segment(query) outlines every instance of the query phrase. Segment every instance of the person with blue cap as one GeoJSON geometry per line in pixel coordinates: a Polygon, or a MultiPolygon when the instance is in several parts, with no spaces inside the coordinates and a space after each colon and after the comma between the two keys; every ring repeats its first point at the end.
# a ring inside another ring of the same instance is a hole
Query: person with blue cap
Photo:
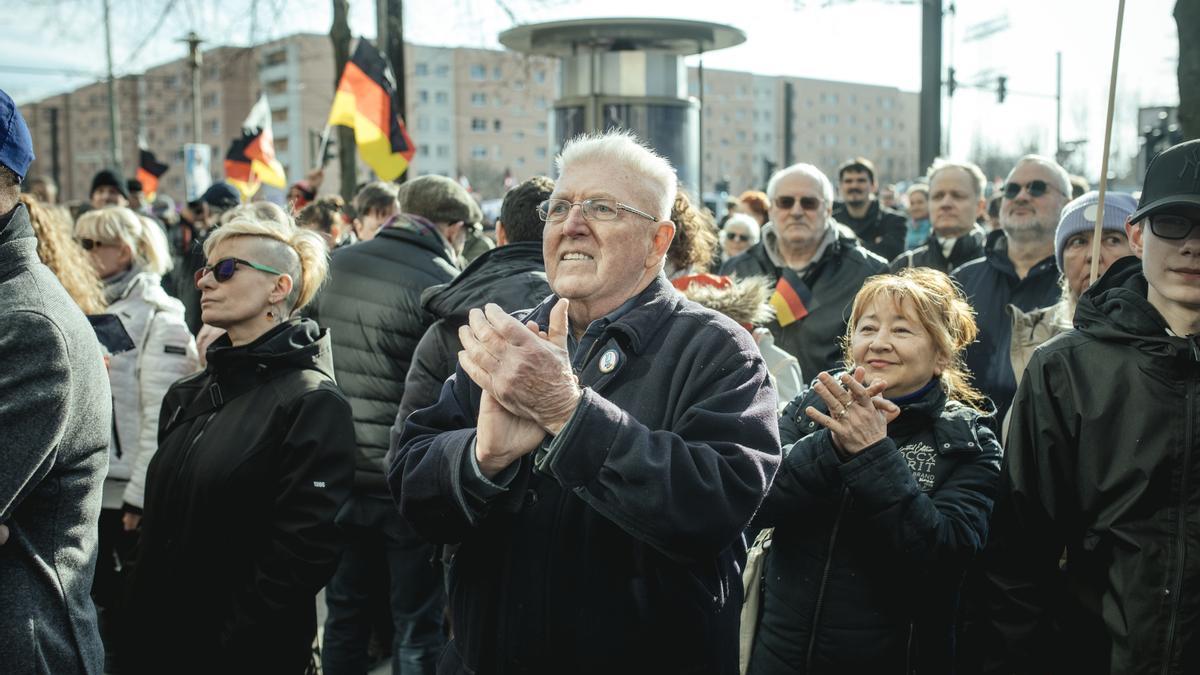
{"type": "MultiPolygon", "coordinates": [[[[1080,294],[1072,330],[1047,342],[1033,353],[1013,402],[1001,489],[984,558],[986,602],[991,633],[984,642],[997,650],[984,672],[1200,673],[1200,606],[1195,586],[1200,577],[1200,490],[1200,250],[1200,139],[1170,147],[1150,162],[1138,205],[1123,225],[1133,255],[1112,261],[1105,274],[1080,294]]],[[[1069,237],[1059,249],[1070,280],[1069,237]]]]}
{"type": "Polygon", "coordinates": [[[26,208],[18,200],[21,184],[34,158],[31,134],[11,97],[0,89],[0,351],[5,357],[0,372],[0,426],[4,461],[0,463],[0,577],[5,587],[0,599],[0,672],[101,673],[105,656],[90,594],[97,549],[97,522],[107,464],[112,400],[99,343],[87,320],[54,275],[37,257],[37,243],[26,208]]]}

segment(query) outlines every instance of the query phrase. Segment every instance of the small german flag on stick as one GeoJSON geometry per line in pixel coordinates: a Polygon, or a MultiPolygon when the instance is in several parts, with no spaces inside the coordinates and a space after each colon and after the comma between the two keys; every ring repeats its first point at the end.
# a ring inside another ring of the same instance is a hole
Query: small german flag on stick
{"type": "Polygon", "coordinates": [[[776,313],[776,319],[781,328],[806,317],[808,313],[807,305],[811,303],[812,297],[811,290],[794,270],[784,268],[769,303],[776,313]]]}
{"type": "Polygon", "coordinates": [[[415,149],[405,127],[400,112],[396,107],[396,89],[395,80],[385,59],[366,39],[360,39],[352,58],[346,65],[339,82],[327,124],[346,126],[354,129],[357,146],[364,160],[382,180],[391,181],[403,174],[415,153],[415,149]]]}
{"type": "Polygon", "coordinates": [[[169,170],[168,165],[159,162],[153,153],[142,146],[139,151],[139,163],[136,173],[136,179],[142,183],[144,193],[149,201],[153,201],[157,191],[159,178],[169,170]]]}

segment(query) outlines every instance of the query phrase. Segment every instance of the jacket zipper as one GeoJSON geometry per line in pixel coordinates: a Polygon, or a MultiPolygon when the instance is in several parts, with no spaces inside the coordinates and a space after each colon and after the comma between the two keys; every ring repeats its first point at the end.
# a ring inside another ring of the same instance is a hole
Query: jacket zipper
{"type": "MultiPolygon", "coordinates": [[[[1186,555],[1187,538],[1186,534],[1187,522],[1186,513],[1188,506],[1191,451],[1194,437],[1193,422],[1194,384],[1189,381],[1187,387],[1185,413],[1185,429],[1182,485],[1179,500],[1179,524],[1176,534],[1177,545],[1176,568],[1168,600],[1171,604],[1162,671],[1165,675],[1170,672],[1175,635],[1182,590],[1186,555]]],[[[1193,361],[1200,363],[1200,351],[1194,338],[1189,340],[1189,344],[1193,361]]]]}
{"type": "Polygon", "coordinates": [[[831,571],[833,554],[840,523],[845,511],[848,502],[849,494],[848,488],[843,488],[839,508],[832,527],[831,531],[826,559],[814,607],[809,642],[807,650],[805,672],[812,672],[812,663],[819,620],[825,592],[831,571]]]}

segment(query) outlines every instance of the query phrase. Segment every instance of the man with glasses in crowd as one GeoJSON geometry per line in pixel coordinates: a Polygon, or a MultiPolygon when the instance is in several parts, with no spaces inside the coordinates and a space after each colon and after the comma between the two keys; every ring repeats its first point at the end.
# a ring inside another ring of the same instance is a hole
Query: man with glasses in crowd
{"type": "Polygon", "coordinates": [[[780,459],[774,391],[750,333],[728,318],[682,298],[663,275],[665,256],[676,230],[669,217],[678,179],[669,163],[622,132],[583,136],[567,143],[557,161],[560,174],[551,198],[541,206],[546,272],[553,294],[534,309],[511,316],[494,304],[471,310],[457,369],[434,406],[413,412],[396,442],[388,480],[403,516],[421,533],[438,542],[459,545],[448,571],[453,637],[439,665],[439,673],[502,672],[552,673],[674,672],[727,673],[736,671],[741,588],[737,560],[744,550],[741,534],[763,498],[780,459]]]}
{"type": "Polygon", "coordinates": [[[768,184],[769,221],[762,229],[760,241],[743,254],[730,259],[722,267],[721,273],[743,277],[755,275],[766,277],[776,286],[776,319],[769,325],[778,346],[796,357],[804,374],[811,376],[837,366],[841,359],[841,339],[844,334],[846,311],[866,277],[887,271],[887,262],[862,246],[855,234],[832,218],[833,189],[829,179],[813,165],[801,163],[785,168],[773,175],[768,184]]]}
{"type": "Polygon", "coordinates": [[[984,256],[957,268],[952,274],[963,289],[977,314],[980,338],[967,349],[965,360],[978,388],[996,404],[999,419],[1003,419],[1016,388],[1016,382],[1010,360],[1011,320],[1006,307],[1010,304],[1025,312],[1055,304],[1061,296],[1060,278],[1055,255],[1055,234],[1062,210],[1070,200],[1071,188],[1069,174],[1051,159],[1035,155],[1027,155],[1019,160],[1006,180],[1000,214],[1001,229],[990,232],[984,245],[984,256]]]}
{"type": "Polygon", "coordinates": [[[889,261],[894,259],[903,251],[907,232],[907,224],[904,216],[891,208],[895,193],[894,186],[887,187],[891,194],[890,200],[881,201],[874,197],[878,186],[874,163],[863,157],[856,157],[845,162],[838,167],[838,188],[841,200],[833,205],[833,218],[853,230],[865,248],[889,261]]]}
{"type": "Polygon", "coordinates": [[[990,672],[1200,673],[1200,608],[1195,585],[1200,577],[1200,558],[1194,550],[1200,537],[1200,456],[1200,283],[1200,139],[1169,148],[1149,165],[1141,201],[1125,227],[1135,257],[1120,258],[1080,297],[1073,330],[1050,341],[1033,354],[1014,400],[1002,489],[985,558],[992,637],[983,642],[995,648],[990,672]]]}

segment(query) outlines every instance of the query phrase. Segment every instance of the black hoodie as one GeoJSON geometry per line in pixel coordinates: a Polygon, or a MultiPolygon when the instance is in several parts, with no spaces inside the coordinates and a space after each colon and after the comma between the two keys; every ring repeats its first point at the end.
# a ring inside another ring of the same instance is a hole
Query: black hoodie
{"type": "Polygon", "coordinates": [[[993,672],[1200,673],[1200,554],[1200,344],[1197,337],[1169,336],[1166,322],[1147,299],[1148,286],[1139,260],[1129,257],[1118,261],[1080,299],[1073,330],[1050,340],[1033,354],[1014,400],[1003,481],[988,549],[985,595],[989,602],[992,634],[983,641],[999,650],[991,664],[993,672]],[[1060,571],[1059,559],[1066,548],[1066,566],[1060,571]]]}
{"type": "Polygon", "coordinates": [[[164,399],[159,428],[159,448],[148,469],[140,551],[131,591],[127,655],[136,661],[136,672],[302,672],[308,661],[315,625],[315,595],[332,574],[340,546],[334,515],[348,495],[353,480],[355,448],[351,408],[333,381],[328,335],[310,320],[296,320],[277,326],[250,344],[233,348],[225,335],[209,348],[207,370],[173,384],[164,399]]]}

